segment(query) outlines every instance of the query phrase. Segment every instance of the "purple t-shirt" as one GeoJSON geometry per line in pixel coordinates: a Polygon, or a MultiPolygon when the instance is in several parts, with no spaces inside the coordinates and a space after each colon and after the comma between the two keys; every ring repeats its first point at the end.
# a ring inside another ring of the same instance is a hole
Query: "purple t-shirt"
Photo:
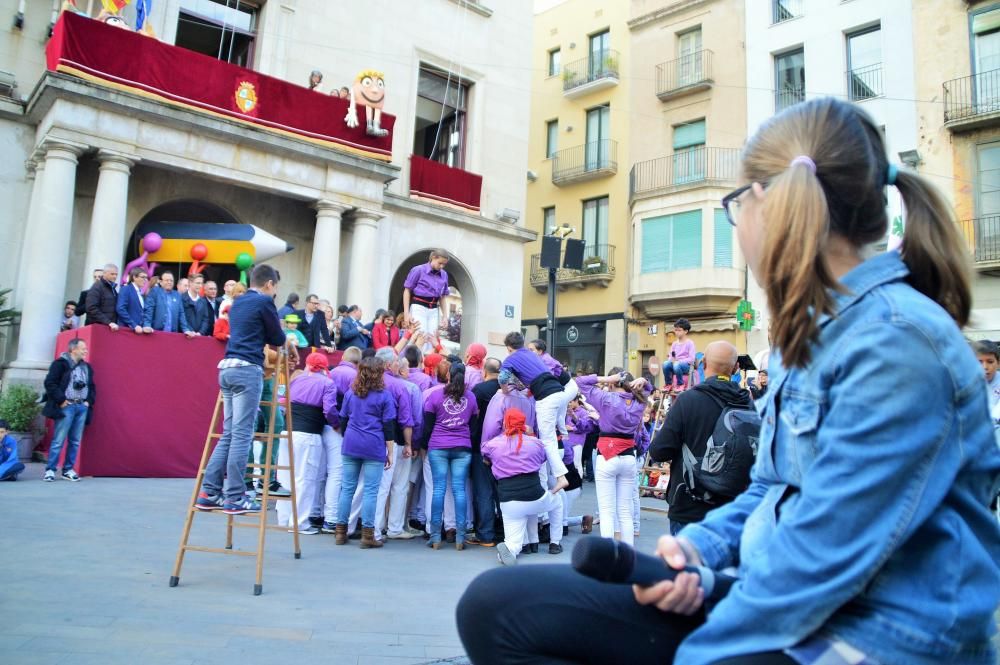
{"type": "Polygon", "coordinates": [[[470,390],[483,381],[483,375],[480,369],[467,365],[465,371],[465,387],[470,390]]]}
{"type": "Polygon", "coordinates": [[[676,340],[671,346],[671,355],[666,362],[682,362],[693,363],[695,359],[696,349],[694,341],[689,338],[682,342],[676,340]]]}
{"type": "Polygon", "coordinates": [[[424,394],[424,413],[434,413],[436,420],[428,442],[428,450],[461,447],[471,448],[470,422],[478,413],[477,400],[470,390],[466,390],[462,398],[457,401],[445,396],[443,385],[439,388],[433,389],[424,394]]]}
{"type": "Polygon", "coordinates": [[[362,399],[349,389],[344,398],[340,413],[341,418],[349,418],[347,428],[343,438],[342,454],[385,462],[387,450],[384,424],[396,420],[396,412],[394,400],[389,391],[371,391],[362,399]]]}
{"type": "Polygon", "coordinates": [[[416,419],[419,415],[413,413],[411,409],[411,403],[408,392],[404,384],[405,380],[389,372],[384,372],[384,384],[387,391],[393,396],[396,405],[397,421],[401,427],[413,427],[416,423],[416,419]]]}
{"type": "Polygon", "coordinates": [[[556,377],[562,376],[563,368],[560,362],[547,353],[542,353],[540,357],[543,363],[551,374],[556,377]]]}
{"type": "Polygon", "coordinates": [[[407,377],[407,379],[418,387],[422,393],[435,385],[435,380],[418,368],[411,368],[407,377]]]}
{"type": "Polygon", "coordinates": [[[497,480],[527,473],[537,473],[542,465],[546,463],[546,454],[544,446],[540,439],[524,434],[522,439],[521,448],[517,451],[518,437],[501,434],[486,441],[482,445],[482,455],[491,461],[491,469],[497,480]]]}
{"type": "Polygon", "coordinates": [[[526,348],[521,348],[508,355],[500,367],[513,373],[523,385],[527,387],[542,374],[551,373],[542,360],[538,355],[526,348]]]}
{"type": "Polygon", "coordinates": [[[579,446],[584,445],[588,434],[598,429],[598,423],[583,406],[567,411],[566,425],[572,425],[573,429],[568,430],[569,447],[579,446]]]}
{"type": "Polygon", "coordinates": [[[410,270],[404,282],[404,288],[409,289],[413,295],[428,299],[439,299],[448,294],[448,276],[446,270],[434,271],[431,267],[430,262],[417,266],[410,270]]]}
{"type": "Polygon", "coordinates": [[[307,372],[299,375],[291,381],[289,388],[289,398],[291,402],[312,406],[321,407],[328,424],[335,426],[338,424],[337,392],[334,382],[323,372],[307,372]]]}
{"type": "Polygon", "coordinates": [[[357,373],[357,368],[354,364],[343,361],[330,371],[330,376],[336,387],[341,403],[343,397],[350,388],[356,377],[357,373]]]}
{"type": "Polygon", "coordinates": [[[635,399],[634,395],[628,392],[614,392],[601,390],[597,385],[597,375],[590,375],[576,378],[576,382],[579,387],[580,393],[586,397],[587,401],[600,415],[600,431],[606,433],[629,434],[634,435],[642,419],[646,404],[644,400],[635,399]]]}
{"type": "Polygon", "coordinates": [[[509,408],[515,407],[521,410],[526,416],[526,424],[536,433],[537,429],[535,418],[535,401],[531,398],[514,391],[507,393],[498,391],[491,399],[487,407],[483,423],[482,440],[486,441],[500,435],[503,430],[503,421],[504,415],[509,408]]]}

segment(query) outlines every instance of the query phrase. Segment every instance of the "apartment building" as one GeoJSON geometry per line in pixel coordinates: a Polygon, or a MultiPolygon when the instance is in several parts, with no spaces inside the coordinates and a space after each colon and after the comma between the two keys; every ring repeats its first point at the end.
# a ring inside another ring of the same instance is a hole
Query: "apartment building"
{"type": "MultiPolygon", "coordinates": [[[[556,277],[558,321],[554,332],[555,356],[575,372],[601,372],[624,363],[626,335],[625,326],[629,256],[628,205],[629,126],[636,122],[629,109],[630,70],[628,7],[626,2],[602,2],[598,0],[540,0],[536,5],[531,56],[532,72],[528,167],[527,228],[547,236],[559,228],[586,243],[582,270],[558,269],[556,277]]],[[[546,335],[548,271],[540,266],[540,242],[526,244],[522,325],[530,337],[546,335]]]]}
{"type": "MultiPolygon", "coordinates": [[[[8,376],[36,380],[51,360],[63,304],[90,283],[90,269],[111,261],[121,266],[139,256],[140,230],[148,223],[210,223],[251,225],[281,239],[294,249],[268,259],[282,274],[281,292],[317,293],[339,303],[357,303],[370,315],[378,307],[400,308],[403,277],[411,266],[424,261],[431,247],[449,250],[456,321],[462,321],[459,343],[488,342],[500,353],[503,334],[520,320],[521,272],[516,270],[536,233],[525,228],[531,41],[532,0],[424,0],[418,3],[392,3],[392,10],[316,0],[165,0],[154,3],[148,21],[155,38],[117,31],[75,14],[56,23],[62,3],[37,1],[16,17],[14,2],[0,34],[0,130],[0,196],[7,203],[0,225],[0,287],[15,288],[14,306],[23,311],[19,334],[7,335],[8,376]],[[345,129],[346,102],[326,96],[367,70],[378,70],[385,80],[385,138],[366,136],[363,106],[360,131],[345,129]],[[324,73],[322,97],[302,97],[313,69],[324,73]],[[58,38],[80,50],[76,59],[45,50],[58,38]],[[273,112],[294,116],[296,105],[311,107],[289,120],[273,119],[273,112]],[[188,96],[168,93],[180,80],[189,86],[188,96]],[[118,39],[120,49],[95,48],[118,39]],[[184,63],[167,71],[164,62],[184,63]]],[[[209,255],[207,274],[219,281],[240,275],[232,263],[216,264],[209,255]]],[[[609,162],[611,137],[600,133],[598,163],[609,162]]],[[[79,11],[96,16],[101,2],[77,0],[79,11]]],[[[600,66],[615,69],[609,44],[600,66]]],[[[123,11],[127,23],[135,25],[134,2],[123,11]]],[[[616,242],[601,235],[600,245],[616,242]]]]}
{"type": "MultiPolygon", "coordinates": [[[[925,42],[920,42],[919,61],[914,44],[914,15],[918,9],[930,16],[965,3],[949,0],[942,2],[913,2],[906,0],[746,0],[746,83],[748,136],[767,118],[795,103],[819,96],[835,96],[855,102],[871,114],[883,129],[890,157],[910,167],[920,167],[919,146],[923,132],[918,119],[918,99],[940,99],[940,93],[921,95],[917,87],[917,72],[922,81],[928,79],[927,69],[914,67],[939,57],[925,42]]],[[[767,348],[768,307],[763,292],[751,278],[748,289],[749,299],[760,315],[748,342],[751,354],[767,348]]],[[[890,218],[899,217],[903,212],[897,192],[888,188],[890,218]]]]}
{"type": "Polygon", "coordinates": [[[913,40],[916,45],[918,136],[916,151],[917,169],[937,183],[955,206],[958,222],[969,245],[975,268],[972,318],[967,333],[972,338],[1000,339],[1000,3],[951,0],[939,3],[915,2],[913,8],[913,40]]]}
{"type": "Polygon", "coordinates": [[[738,330],[736,309],[746,292],[746,267],[720,202],[736,185],[739,151],[745,140],[747,123],[746,62],[743,0],[704,0],[696,3],[671,0],[632,0],[628,24],[631,37],[630,94],[632,121],[630,129],[629,216],[628,302],[632,310],[628,341],[630,370],[637,373],[647,368],[651,356],[664,360],[674,339],[672,325],[681,316],[692,322],[692,338],[700,350],[712,340],[727,339],[742,350],[746,348],[746,334],[738,330]]]}

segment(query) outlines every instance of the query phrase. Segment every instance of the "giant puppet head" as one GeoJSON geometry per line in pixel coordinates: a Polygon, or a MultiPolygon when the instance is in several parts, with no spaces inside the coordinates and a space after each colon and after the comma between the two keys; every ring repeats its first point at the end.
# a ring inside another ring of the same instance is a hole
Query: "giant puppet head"
{"type": "Polygon", "coordinates": [[[381,127],[380,122],[385,96],[384,73],[373,70],[364,70],[356,78],[350,93],[349,109],[345,121],[349,128],[358,127],[358,119],[355,105],[359,104],[365,107],[366,121],[366,134],[370,136],[381,137],[387,136],[389,132],[381,127]]]}

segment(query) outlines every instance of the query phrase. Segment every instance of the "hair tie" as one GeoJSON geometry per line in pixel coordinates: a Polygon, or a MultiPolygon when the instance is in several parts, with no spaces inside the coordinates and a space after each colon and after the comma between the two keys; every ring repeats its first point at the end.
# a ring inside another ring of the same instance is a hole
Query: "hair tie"
{"type": "Polygon", "coordinates": [[[791,167],[801,164],[806,166],[812,174],[816,175],[816,164],[811,157],[804,155],[800,155],[792,159],[788,166],[791,167]]]}
{"type": "Polygon", "coordinates": [[[893,163],[889,163],[887,167],[886,178],[886,184],[889,186],[895,186],[898,173],[898,166],[893,163]]]}

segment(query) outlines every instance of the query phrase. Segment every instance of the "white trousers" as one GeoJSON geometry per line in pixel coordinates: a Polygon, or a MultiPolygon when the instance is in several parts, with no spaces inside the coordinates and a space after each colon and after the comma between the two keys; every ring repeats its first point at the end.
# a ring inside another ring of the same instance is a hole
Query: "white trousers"
{"type": "MultiPolygon", "coordinates": [[[[574,379],[570,379],[568,383],[564,386],[565,400],[562,404],[557,422],[559,433],[565,438],[568,434],[566,427],[566,422],[568,403],[577,397],[579,389],[574,379]]],[[[564,445],[568,445],[568,442],[564,441],[564,445]]]]}
{"type": "Polygon", "coordinates": [[[574,446],[574,463],[576,467],[581,478],[584,476],[584,471],[582,462],[583,458],[583,444],[578,446],[574,446]]]}
{"type": "MultiPolygon", "coordinates": [[[[557,477],[566,475],[567,470],[562,460],[562,451],[558,449],[557,428],[565,428],[565,422],[566,408],[569,400],[565,389],[563,391],[550,395],[535,403],[535,412],[538,429],[538,436],[542,441],[544,445],[549,468],[553,475],[557,477]]],[[[571,381],[567,386],[571,384],[575,387],[575,382],[571,381]]]]}
{"type": "MultiPolygon", "coordinates": [[[[420,331],[432,335],[436,338],[438,335],[438,330],[440,323],[440,307],[430,308],[420,304],[415,303],[411,303],[409,313],[412,318],[420,323],[420,331]]],[[[424,344],[423,352],[425,353],[433,348],[429,341],[424,344]]]]}
{"type": "Polygon", "coordinates": [[[635,533],[640,532],[640,524],[641,510],[639,484],[642,474],[644,460],[641,456],[637,456],[635,471],[635,479],[633,485],[633,504],[632,508],[633,520],[633,528],[635,533]]]}
{"type": "MultiPolygon", "coordinates": [[[[537,515],[543,512],[547,513],[551,524],[557,525],[562,523],[562,515],[563,505],[562,498],[545,491],[542,497],[534,501],[511,501],[501,502],[500,506],[503,518],[505,544],[515,556],[520,552],[525,542],[538,542],[537,531],[537,515]]],[[[557,544],[561,543],[562,533],[561,528],[552,528],[550,532],[550,541],[557,544]]]]}
{"type": "MultiPolygon", "coordinates": [[[[294,470],[296,511],[299,529],[308,527],[309,516],[316,497],[317,483],[320,472],[320,458],[322,454],[322,435],[294,431],[292,438],[295,460],[294,470]]],[[[290,499],[277,500],[276,509],[279,526],[293,527],[292,520],[292,507],[290,499]]],[[[277,481],[287,488],[292,488],[290,472],[286,470],[277,470],[277,481]]],[[[288,466],[288,446],[279,446],[277,461],[279,466],[288,466]]]]}
{"type": "Polygon", "coordinates": [[[579,526],[582,522],[582,515],[572,516],[572,507],[576,500],[582,492],[582,488],[578,488],[573,490],[564,490],[560,493],[563,500],[563,526],[579,526]]]}
{"type": "Polygon", "coordinates": [[[616,530],[620,533],[622,542],[630,545],[634,543],[634,527],[632,511],[633,505],[633,493],[635,484],[636,460],[634,456],[628,455],[617,456],[608,460],[598,454],[595,475],[597,500],[601,516],[600,529],[602,537],[613,537],[616,530]],[[613,517],[617,515],[617,524],[613,517]]]}
{"type": "MultiPolygon", "coordinates": [[[[342,481],[342,460],[341,451],[343,438],[341,434],[329,426],[325,426],[322,437],[323,459],[324,465],[321,473],[325,476],[321,510],[325,522],[336,525],[339,498],[342,481]]],[[[316,504],[320,503],[319,496],[316,504]]]]}
{"type": "Polygon", "coordinates": [[[403,532],[405,525],[406,509],[409,490],[409,478],[412,459],[403,457],[404,446],[395,446],[393,465],[390,473],[383,473],[377,500],[375,518],[376,538],[382,540],[381,532],[384,527],[390,535],[398,535],[403,532]]]}

